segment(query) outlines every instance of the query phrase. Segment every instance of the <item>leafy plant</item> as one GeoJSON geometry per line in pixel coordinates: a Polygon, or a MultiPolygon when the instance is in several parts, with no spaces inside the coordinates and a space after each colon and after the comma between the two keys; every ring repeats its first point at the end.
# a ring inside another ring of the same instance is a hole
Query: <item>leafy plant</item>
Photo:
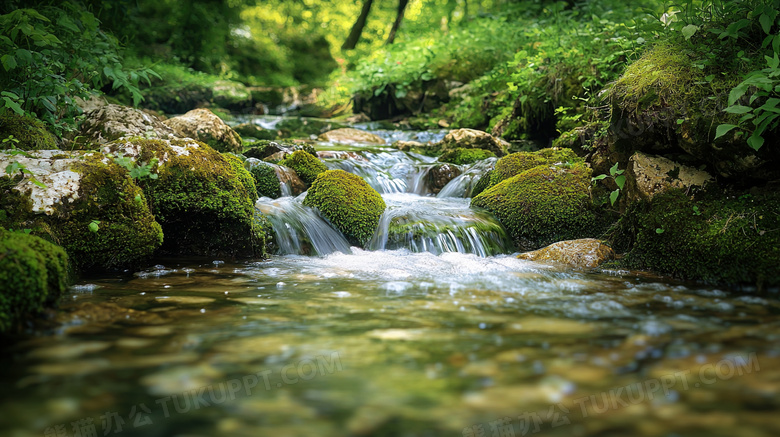
{"type": "Polygon", "coordinates": [[[618,167],[619,163],[615,163],[609,170],[610,174],[602,174],[592,178],[592,182],[594,182],[608,178],[613,179],[618,188],[611,192],[610,197],[610,201],[613,206],[617,200],[620,194],[620,191],[625,187],[626,176],[623,174],[625,170],[619,170],[618,167]]]}
{"type": "Polygon", "coordinates": [[[123,59],[117,39],[99,29],[99,22],[95,16],[70,2],[63,2],[57,6],[47,6],[40,9],[17,9],[0,17],[0,63],[4,71],[0,78],[0,110],[9,110],[16,113],[36,116],[51,126],[53,131],[59,135],[73,127],[80,111],[74,98],[89,98],[90,94],[110,84],[112,89],[127,89],[136,105],[143,99],[138,87],[139,80],[149,81],[149,77],[156,74],[148,69],[127,70],[122,64],[123,59]]]}
{"type": "Polygon", "coordinates": [[[153,158],[147,163],[137,163],[134,158],[126,156],[116,156],[108,154],[108,156],[112,158],[115,163],[128,170],[130,177],[136,180],[142,181],[147,178],[153,180],[158,178],[158,174],[153,172],[159,161],[157,158],[153,158]]]}

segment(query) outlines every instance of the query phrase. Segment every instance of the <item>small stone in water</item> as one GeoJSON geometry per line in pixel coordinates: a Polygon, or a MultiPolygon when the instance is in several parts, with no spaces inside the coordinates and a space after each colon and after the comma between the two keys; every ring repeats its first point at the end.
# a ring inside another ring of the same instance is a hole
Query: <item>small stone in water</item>
{"type": "Polygon", "coordinates": [[[201,309],[200,311],[201,313],[205,313],[207,311],[205,309],[201,309]]]}
{"type": "Polygon", "coordinates": [[[278,282],[276,285],[277,288],[283,288],[286,284],[283,282],[278,282]]]}

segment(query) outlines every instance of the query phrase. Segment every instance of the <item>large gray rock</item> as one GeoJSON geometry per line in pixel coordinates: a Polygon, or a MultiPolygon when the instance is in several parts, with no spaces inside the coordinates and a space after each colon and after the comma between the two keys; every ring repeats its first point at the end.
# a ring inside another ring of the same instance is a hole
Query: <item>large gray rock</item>
{"type": "Polygon", "coordinates": [[[695,187],[702,188],[708,184],[714,182],[714,178],[707,172],[677,163],[666,158],[647,154],[637,151],[629,160],[627,172],[628,192],[629,201],[640,199],[650,199],[657,194],[676,188],[687,190],[695,187]]]}
{"type": "Polygon", "coordinates": [[[135,136],[167,139],[175,137],[174,130],[167,126],[156,117],[134,108],[112,104],[99,105],[94,99],[87,107],[94,108],[85,113],[85,119],[80,125],[76,143],[81,144],[104,144],[125,137],[135,136]]]}
{"type": "Polygon", "coordinates": [[[199,108],[188,112],[180,116],[174,117],[165,121],[164,124],[171,128],[179,137],[186,138],[191,138],[206,143],[218,151],[240,153],[243,147],[241,137],[210,110],[205,108],[199,108]]]}
{"type": "Polygon", "coordinates": [[[476,149],[482,149],[489,150],[499,157],[504,156],[509,145],[507,142],[494,137],[486,132],[473,129],[469,129],[464,128],[450,131],[439,144],[442,150],[447,150],[459,148],[476,149]]]}

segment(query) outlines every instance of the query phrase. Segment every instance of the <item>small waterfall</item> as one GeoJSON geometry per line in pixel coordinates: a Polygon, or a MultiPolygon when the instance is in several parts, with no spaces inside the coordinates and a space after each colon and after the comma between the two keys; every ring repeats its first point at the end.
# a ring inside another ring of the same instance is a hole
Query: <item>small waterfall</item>
{"type": "Polygon", "coordinates": [[[439,193],[437,197],[442,198],[447,197],[470,198],[472,190],[479,180],[486,172],[494,167],[497,158],[489,158],[484,160],[479,161],[468,167],[464,173],[450,181],[439,193]]]}
{"type": "Polygon", "coordinates": [[[301,196],[297,197],[283,197],[275,200],[266,197],[259,199],[256,203],[256,208],[266,216],[273,226],[277,244],[281,254],[317,255],[325,255],[336,252],[351,253],[350,245],[340,232],[335,229],[314,210],[303,205],[301,196]]]}
{"type": "Polygon", "coordinates": [[[249,170],[258,166],[266,166],[273,169],[279,182],[280,186],[281,197],[295,196],[301,193],[305,188],[304,184],[293,170],[287,167],[267,162],[254,158],[247,158],[247,159],[244,165],[249,170]]]}
{"type": "Polygon", "coordinates": [[[411,173],[415,171],[414,162],[407,154],[400,152],[385,152],[377,153],[363,152],[358,155],[354,152],[328,152],[337,159],[325,159],[324,162],[329,169],[340,169],[360,176],[380,194],[397,193],[407,192],[407,182],[411,173]]]}
{"type": "Polygon", "coordinates": [[[471,253],[483,257],[509,252],[513,249],[510,240],[501,224],[489,213],[470,209],[468,200],[452,198],[441,199],[429,197],[422,197],[411,194],[394,194],[383,196],[388,206],[380,221],[378,228],[368,245],[369,250],[400,249],[404,248],[414,252],[430,252],[436,254],[448,252],[471,253]]]}

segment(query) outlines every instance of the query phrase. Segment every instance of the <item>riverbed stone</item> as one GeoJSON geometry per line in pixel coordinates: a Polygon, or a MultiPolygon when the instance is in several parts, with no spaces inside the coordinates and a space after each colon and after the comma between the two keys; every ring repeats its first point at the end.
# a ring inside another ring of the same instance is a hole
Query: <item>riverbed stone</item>
{"type": "Polygon", "coordinates": [[[57,150],[31,152],[28,157],[0,155],[0,208],[3,212],[0,224],[17,229],[30,228],[35,233],[59,242],[67,251],[74,265],[79,268],[112,268],[132,266],[149,257],[162,243],[162,231],[147,205],[145,195],[123,166],[118,165],[111,157],[95,152],[65,152],[57,150]],[[6,165],[11,162],[21,164],[35,176],[5,175],[6,165]]]}
{"type": "Polygon", "coordinates": [[[385,140],[374,134],[361,130],[350,128],[340,128],[321,134],[318,139],[321,141],[325,141],[337,143],[360,143],[381,144],[385,144],[385,140]]]}
{"type": "Polygon", "coordinates": [[[437,164],[430,168],[425,178],[426,185],[433,194],[437,194],[452,180],[461,175],[462,171],[455,164],[443,163],[441,164],[437,164]]]}
{"type": "Polygon", "coordinates": [[[341,231],[350,243],[362,247],[368,243],[378,226],[380,218],[386,207],[385,203],[380,194],[359,176],[340,170],[328,170],[318,175],[308,191],[303,205],[314,207],[340,231],[341,231]]]}
{"type": "Polygon", "coordinates": [[[120,153],[143,162],[157,159],[156,171],[158,178],[145,182],[143,188],[151,209],[162,226],[165,236],[165,242],[161,250],[167,253],[178,254],[244,256],[262,256],[265,237],[264,230],[254,221],[254,203],[258,196],[254,179],[244,167],[240,159],[231,154],[221,154],[206,144],[190,139],[164,140],[150,140],[134,138],[121,140],[107,145],[103,150],[113,153],[120,153]]]}
{"type": "Polygon", "coordinates": [[[92,111],[85,112],[85,117],[79,127],[79,132],[74,142],[78,147],[87,148],[96,144],[104,144],[125,137],[135,136],[167,139],[175,137],[174,130],[152,115],[137,109],[125,106],[113,104],[97,105],[92,111]]]}
{"type": "Polygon", "coordinates": [[[250,138],[254,138],[260,140],[271,140],[276,138],[276,132],[271,130],[266,129],[254,123],[243,123],[233,127],[233,130],[239,134],[243,139],[250,138]]]}
{"type": "Polygon", "coordinates": [[[293,169],[298,176],[307,186],[312,184],[318,175],[326,171],[327,167],[317,158],[304,150],[297,150],[278,163],[287,167],[293,169]]]}
{"type": "Polygon", "coordinates": [[[222,152],[240,152],[243,148],[241,137],[210,110],[205,108],[198,108],[190,111],[180,116],[174,117],[165,121],[164,124],[171,128],[180,138],[192,138],[207,144],[216,150],[222,152]]]}
{"type": "Polygon", "coordinates": [[[655,194],[666,191],[672,188],[677,188],[687,190],[703,188],[716,180],[708,173],[695,168],[680,164],[663,157],[638,152],[630,157],[627,170],[628,194],[629,201],[639,199],[651,199],[655,194]]]}
{"type": "Polygon", "coordinates": [[[517,258],[533,261],[550,261],[567,264],[577,268],[594,268],[606,261],[613,259],[615,255],[613,250],[601,241],[596,239],[589,238],[584,239],[561,241],[535,251],[520,254],[517,258]]]}
{"type": "Polygon", "coordinates": [[[507,142],[493,136],[486,132],[473,129],[463,128],[450,131],[438,145],[444,151],[451,149],[461,148],[470,149],[483,149],[488,150],[500,157],[505,155],[509,145],[507,142]]]}

